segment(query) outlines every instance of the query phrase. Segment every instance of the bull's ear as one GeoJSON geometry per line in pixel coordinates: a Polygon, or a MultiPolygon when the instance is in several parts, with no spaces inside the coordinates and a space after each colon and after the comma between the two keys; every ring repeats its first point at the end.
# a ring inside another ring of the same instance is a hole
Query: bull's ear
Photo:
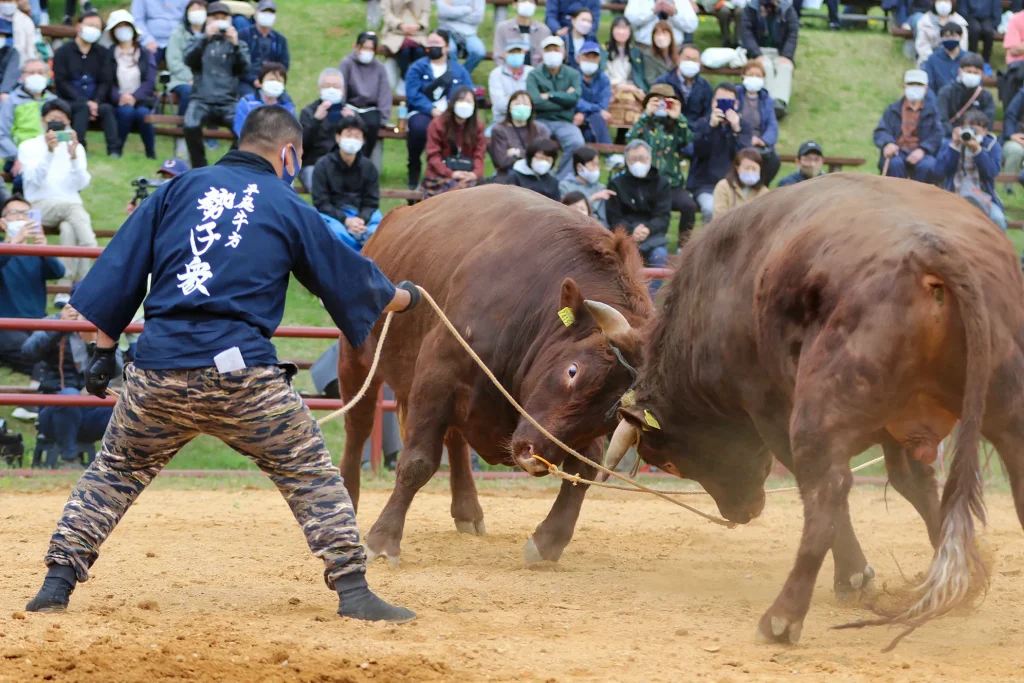
{"type": "Polygon", "coordinates": [[[564,324],[568,327],[572,326],[575,322],[580,317],[583,306],[583,299],[577,284],[572,278],[565,278],[561,286],[559,308],[558,314],[564,324]]]}
{"type": "Polygon", "coordinates": [[[639,405],[624,405],[618,409],[618,414],[619,418],[625,420],[641,431],[648,432],[654,430],[660,430],[661,426],[657,419],[651,411],[639,405]]]}

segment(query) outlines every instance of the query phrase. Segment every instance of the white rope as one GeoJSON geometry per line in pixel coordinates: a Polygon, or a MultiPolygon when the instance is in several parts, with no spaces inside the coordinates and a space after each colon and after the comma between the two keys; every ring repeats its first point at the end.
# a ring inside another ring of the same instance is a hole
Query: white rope
{"type": "Polygon", "coordinates": [[[363,398],[368,390],[376,372],[382,352],[383,345],[387,336],[392,319],[394,315],[394,311],[390,311],[386,316],[374,354],[370,368],[363,384],[353,398],[341,408],[319,419],[316,424],[321,425],[347,413],[357,403],[363,398]]]}

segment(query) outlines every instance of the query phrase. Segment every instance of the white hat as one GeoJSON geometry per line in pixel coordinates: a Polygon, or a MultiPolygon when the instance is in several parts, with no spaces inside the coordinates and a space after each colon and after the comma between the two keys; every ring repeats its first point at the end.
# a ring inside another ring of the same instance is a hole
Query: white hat
{"type": "Polygon", "coordinates": [[[551,46],[557,46],[564,49],[564,43],[561,37],[552,35],[542,41],[541,45],[542,49],[551,46]]]}
{"type": "Polygon", "coordinates": [[[122,9],[118,9],[110,13],[107,19],[106,30],[109,34],[118,24],[127,23],[134,29],[136,34],[140,34],[139,28],[135,25],[133,17],[130,11],[122,9]]]}
{"type": "Polygon", "coordinates": [[[913,84],[928,85],[928,74],[923,70],[916,69],[906,70],[904,77],[904,84],[913,84]]]}

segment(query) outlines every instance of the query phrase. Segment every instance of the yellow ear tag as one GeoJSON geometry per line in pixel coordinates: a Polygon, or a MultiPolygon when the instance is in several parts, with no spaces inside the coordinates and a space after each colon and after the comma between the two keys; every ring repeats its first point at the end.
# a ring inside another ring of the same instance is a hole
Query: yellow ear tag
{"type": "Polygon", "coordinates": [[[558,311],[558,315],[561,320],[566,327],[572,326],[575,322],[575,318],[572,308],[566,307],[558,311]]]}
{"type": "Polygon", "coordinates": [[[660,425],[656,419],[649,411],[645,409],[644,413],[645,419],[648,425],[656,429],[661,429],[660,425]]]}
{"type": "Polygon", "coordinates": [[[620,402],[623,407],[633,407],[636,403],[635,391],[631,390],[628,391],[621,397],[620,402]]]}

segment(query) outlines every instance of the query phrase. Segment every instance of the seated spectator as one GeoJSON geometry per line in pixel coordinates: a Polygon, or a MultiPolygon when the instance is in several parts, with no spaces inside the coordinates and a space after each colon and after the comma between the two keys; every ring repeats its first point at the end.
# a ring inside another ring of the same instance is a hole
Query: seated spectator
{"type": "MultiPolygon", "coordinates": [[[[1019,176],[1024,162],[1024,88],[1016,94],[1004,112],[1004,124],[1001,138],[1002,142],[1002,153],[1006,172],[1019,176]]],[[[7,107],[6,103],[0,110],[0,132],[4,119],[3,113],[7,107]]],[[[1007,189],[1013,189],[1008,184],[1007,189]]]]}
{"type": "Polygon", "coordinates": [[[239,79],[249,72],[250,63],[247,43],[239,41],[238,33],[230,21],[231,12],[223,2],[211,2],[207,8],[208,16],[204,34],[193,39],[185,53],[185,63],[192,71],[194,80],[191,97],[184,118],[184,136],[193,168],[205,167],[207,163],[203,135],[203,127],[221,125],[233,128],[233,121],[239,97],[239,79]]]}
{"type": "Polygon", "coordinates": [[[516,0],[513,4],[514,17],[495,25],[493,46],[492,53],[496,66],[500,67],[505,64],[505,58],[509,43],[526,41],[528,45],[526,55],[525,64],[535,66],[541,63],[543,50],[542,41],[551,36],[551,30],[544,24],[533,18],[536,11],[536,3],[532,0],[516,0]]]}
{"type": "Polygon", "coordinates": [[[154,64],[164,61],[166,48],[175,29],[179,26],[182,15],[188,0],[132,0],[130,12],[134,19],[135,27],[139,33],[138,44],[154,55],[154,64]]]}
{"type": "Polygon", "coordinates": [[[780,188],[796,184],[825,174],[823,167],[824,155],[821,147],[814,141],[806,141],[800,146],[796,160],[798,170],[780,180],[776,186],[780,188]]]}
{"type": "MultiPolygon", "coordinates": [[[[88,169],[86,150],[79,144],[76,131],[70,129],[72,109],[63,100],[55,99],[44,103],[41,109],[42,123],[47,133],[23,142],[18,146],[18,160],[21,167],[25,199],[31,203],[33,209],[41,212],[41,223],[44,228],[60,227],[60,245],[96,247],[97,243],[89,215],[84,207],[79,193],[89,185],[91,178],[88,169]],[[70,133],[70,142],[58,141],[58,132],[70,133]]],[[[91,259],[65,258],[65,284],[71,284],[83,279],[91,264],[91,259]]],[[[68,295],[57,295],[66,302],[68,295]]]]}
{"type": "Polygon", "coordinates": [[[119,138],[114,108],[109,102],[113,74],[109,68],[110,57],[107,48],[96,44],[102,35],[103,23],[99,14],[94,11],[85,11],[79,17],[74,40],[67,41],[56,51],[53,61],[54,84],[57,96],[66,101],[71,108],[73,126],[82,147],[86,148],[86,134],[90,121],[99,120],[103,127],[108,155],[119,158],[119,138]]]}
{"type": "Polygon", "coordinates": [[[433,119],[439,117],[449,110],[449,97],[454,90],[462,86],[473,87],[470,75],[456,60],[450,59],[448,50],[449,36],[444,29],[434,29],[427,37],[427,55],[410,66],[406,78],[407,104],[409,111],[407,143],[408,155],[408,187],[413,190],[420,184],[421,158],[428,139],[428,129],[433,119]]]}
{"type": "Polygon", "coordinates": [[[627,140],[644,140],[652,151],[654,165],[670,187],[672,210],[680,212],[679,233],[681,243],[694,224],[697,205],[685,188],[686,180],[681,164],[689,155],[688,147],[691,142],[691,134],[681,110],[681,102],[672,88],[664,83],[654,84],[644,102],[644,112],[627,134],[627,140]]]}
{"type": "Polygon", "coordinates": [[[31,9],[29,0],[20,0],[16,3],[12,0],[5,0],[0,6],[0,16],[11,21],[13,33],[13,45],[19,54],[19,66],[23,69],[26,62],[30,60],[42,58],[37,42],[36,26],[29,13],[31,9]]]}
{"type": "Polygon", "coordinates": [[[653,34],[659,24],[666,23],[673,38],[673,45],[680,45],[688,41],[687,36],[694,33],[698,26],[698,18],[694,7],[689,0],[628,0],[623,14],[635,31],[635,43],[648,54],[652,54],[657,46],[653,34]]]}
{"type": "Polygon", "coordinates": [[[587,215],[592,215],[607,227],[606,212],[606,202],[612,192],[603,184],[599,181],[600,175],[600,157],[595,149],[587,146],[576,148],[572,159],[575,175],[565,178],[559,182],[559,192],[563,197],[575,193],[579,193],[587,199],[587,215]]]}
{"type": "Polygon", "coordinates": [[[592,216],[590,206],[585,195],[577,191],[573,191],[564,195],[560,200],[562,204],[588,216],[592,216]]]}
{"type": "Polygon", "coordinates": [[[790,103],[794,65],[794,57],[797,47],[800,23],[798,15],[790,0],[760,0],[746,5],[740,43],[746,50],[748,59],[760,62],[765,71],[765,87],[775,102],[777,119],[783,119],[790,103]]]}
{"type": "MultiPolygon", "coordinates": [[[[336,139],[337,127],[343,118],[358,115],[353,109],[343,104],[345,86],[341,71],[333,68],[326,68],[319,74],[318,85],[320,97],[303,109],[299,118],[303,131],[303,157],[299,178],[306,189],[311,191],[313,174],[313,168],[319,159],[327,155],[337,144],[336,139]]],[[[374,116],[377,127],[371,128],[365,125],[360,140],[365,155],[369,158],[376,144],[379,118],[374,116]]]]}
{"type": "MultiPolygon", "coordinates": [[[[12,256],[0,254],[0,318],[41,318],[46,315],[47,297],[46,284],[47,280],[57,280],[65,275],[65,267],[59,259],[52,257],[24,256],[12,256]]],[[[13,195],[0,208],[0,227],[3,231],[5,244],[19,244],[43,245],[47,243],[41,226],[29,219],[30,204],[20,195],[13,195]]],[[[27,331],[13,330],[0,330],[0,365],[26,375],[32,373],[34,362],[22,355],[22,347],[31,334],[27,331]]]]}
{"type": "Polygon", "coordinates": [[[751,146],[752,131],[748,122],[742,120],[737,110],[737,86],[727,82],[718,85],[713,96],[713,109],[708,118],[696,121],[693,127],[693,160],[686,188],[694,195],[701,210],[704,225],[713,219],[713,192],[718,182],[724,178],[732,167],[735,156],[742,149],[751,146]]]}
{"type": "Polygon", "coordinates": [[[916,38],[918,22],[925,14],[933,9],[933,4],[934,0],[897,0],[896,8],[894,13],[896,21],[900,24],[902,28],[911,30],[916,38]]]}
{"type": "Polygon", "coordinates": [[[732,167],[725,177],[715,186],[713,194],[714,208],[714,217],[719,218],[738,206],[766,194],[769,190],[762,177],[762,158],[760,152],[755,148],[749,147],[739,151],[733,161],[732,167]]]}
{"type": "MultiPolygon", "coordinates": [[[[207,17],[207,0],[191,0],[186,7],[184,17],[170,35],[165,52],[166,67],[170,74],[170,80],[166,88],[178,98],[177,115],[183,117],[186,113],[193,86],[193,73],[185,61],[185,53],[192,40],[203,35],[207,17]]],[[[184,158],[187,154],[184,138],[176,138],[176,156],[184,158]]]]}
{"type": "MultiPolygon", "coordinates": [[[[606,207],[608,223],[612,228],[624,228],[636,242],[646,265],[652,267],[662,267],[667,264],[668,256],[667,248],[672,198],[668,182],[652,164],[651,148],[642,140],[633,140],[626,145],[625,156],[627,171],[614,176],[609,183],[610,196],[606,207]]],[[[651,284],[651,292],[656,292],[660,283],[656,281],[651,284]]]]}
{"type": "Polygon", "coordinates": [[[572,27],[568,34],[564,39],[566,50],[565,64],[574,68],[579,68],[579,59],[583,45],[592,42],[596,44],[596,38],[588,39],[593,32],[594,19],[592,13],[584,7],[577,5],[572,14],[573,18],[572,27]]]}
{"type": "Polygon", "coordinates": [[[271,62],[282,65],[286,71],[290,66],[290,58],[287,39],[273,28],[276,20],[277,7],[275,0],[259,0],[253,24],[245,30],[238,33],[239,40],[248,46],[250,64],[248,73],[241,77],[239,87],[240,95],[253,94],[259,87],[256,82],[262,72],[263,63],[271,62]]]}
{"type": "Polygon", "coordinates": [[[459,56],[460,46],[465,50],[466,56],[463,65],[470,75],[486,54],[486,47],[477,34],[478,29],[484,18],[486,6],[485,0],[437,0],[437,12],[440,28],[447,30],[450,37],[449,50],[454,59],[459,56]]]}
{"type": "Polygon", "coordinates": [[[678,53],[676,44],[670,24],[666,21],[656,23],[652,33],[653,44],[649,53],[645,54],[644,64],[645,80],[649,83],[655,83],[661,78],[670,73],[677,67],[678,53]]]}
{"type": "Polygon", "coordinates": [[[1000,173],[1002,158],[1001,150],[995,137],[989,134],[987,115],[978,110],[970,110],[964,117],[963,126],[954,129],[952,139],[939,153],[936,165],[937,171],[943,178],[943,188],[959,195],[975,205],[1005,232],[1007,224],[1001,201],[995,186],[996,177],[1000,173]]]}
{"type": "Polygon", "coordinates": [[[649,87],[644,71],[644,53],[633,42],[632,28],[625,17],[619,16],[612,22],[611,35],[606,47],[607,57],[605,72],[611,84],[613,96],[617,96],[622,91],[630,92],[638,100],[642,99],[649,87]]]}
{"type": "Polygon", "coordinates": [[[1006,62],[1008,66],[1024,59],[1024,12],[1017,11],[1012,16],[1007,25],[1003,40],[1006,62]]]}
{"type": "Polygon", "coordinates": [[[4,101],[16,87],[21,73],[21,57],[17,50],[13,47],[11,39],[13,34],[12,22],[4,18],[0,18],[0,102],[4,101]]]}
{"type": "Polygon", "coordinates": [[[941,49],[936,49],[920,67],[928,74],[931,89],[937,93],[946,85],[956,80],[962,57],[966,54],[960,47],[960,40],[963,29],[956,23],[948,22],[940,31],[941,49]]]}
{"type": "Polygon", "coordinates": [[[109,16],[108,31],[115,41],[110,51],[110,62],[108,67],[114,76],[109,99],[117,108],[118,133],[119,137],[118,154],[122,154],[128,136],[133,128],[137,128],[142,139],[147,159],[155,159],[155,131],[152,123],[147,123],[145,119],[151,112],[155,104],[157,66],[154,51],[140,47],[138,42],[140,34],[133,22],[132,16],[124,10],[116,10],[109,16]]]}
{"type": "MultiPolygon", "coordinates": [[[[386,127],[391,115],[392,93],[386,70],[382,62],[376,59],[377,35],[371,32],[363,32],[358,36],[353,51],[340,62],[342,85],[338,86],[336,77],[332,75],[330,83],[323,82],[319,85],[322,102],[324,98],[325,87],[331,89],[330,98],[337,96],[334,92],[339,86],[342,90],[343,102],[361,118],[366,126],[365,154],[369,159],[376,147],[380,129],[386,127]]],[[[320,74],[323,80],[326,70],[320,74]]]]}
{"type": "Polygon", "coordinates": [[[721,43],[723,47],[734,48],[738,47],[745,2],[737,2],[733,0],[708,0],[703,3],[708,14],[712,14],[716,17],[721,33],[721,43]]]}
{"type": "Polygon", "coordinates": [[[526,63],[526,56],[530,49],[530,44],[525,40],[515,39],[506,43],[506,52],[501,64],[495,67],[491,72],[488,79],[488,94],[490,98],[492,115],[494,125],[504,122],[511,94],[526,90],[527,77],[534,68],[526,63]]]}
{"type": "Polygon", "coordinates": [[[575,149],[585,144],[582,133],[574,123],[576,105],[582,89],[581,74],[575,69],[563,66],[564,50],[562,39],[553,35],[543,42],[544,54],[544,65],[533,70],[527,78],[528,91],[532,100],[536,118],[547,126],[562,149],[562,159],[556,173],[559,178],[566,177],[570,160],[575,149]]]}
{"type": "Polygon", "coordinates": [[[967,21],[968,45],[968,51],[977,54],[979,39],[982,43],[982,49],[980,53],[983,59],[985,75],[994,75],[990,66],[992,54],[994,34],[1002,15],[1002,0],[965,0],[960,6],[962,17],[967,21]]]}
{"type": "Polygon", "coordinates": [[[427,133],[426,153],[427,157],[427,171],[423,181],[424,198],[448,191],[475,186],[484,175],[484,159],[487,142],[484,133],[484,126],[477,116],[474,89],[467,85],[461,85],[453,89],[447,111],[431,120],[427,133]]]}
{"type": "Polygon", "coordinates": [[[236,138],[240,137],[242,128],[247,117],[251,111],[266,105],[277,105],[282,107],[297,118],[294,104],[285,89],[287,80],[287,71],[283,64],[267,61],[261,66],[259,75],[254,84],[259,91],[245,95],[237,102],[233,119],[233,128],[236,138]]]}
{"type": "Polygon", "coordinates": [[[524,158],[526,149],[537,139],[551,137],[551,132],[545,124],[535,120],[532,99],[527,91],[519,91],[510,96],[506,114],[501,124],[497,124],[492,127],[489,152],[496,171],[495,180],[502,181],[517,160],[524,158]]]}
{"type": "Polygon", "coordinates": [[[567,41],[573,26],[575,12],[582,7],[588,10],[591,15],[593,22],[590,32],[583,36],[596,41],[600,21],[601,7],[600,0],[552,0],[545,3],[545,22],[552,35],[561,37],[567,41]]]}
{"type": "Polygon", "coordinates": [[[741,118],[750,123],[752,134],[752,146],[761,153],[761,164],[764,184],[768,185],[774,180],[780,168],[781,163],[775,149],[778,139],[778,123],[775,113],[775,103],[764,88],[765,81],[763,65],[757,62],[748,62],[742,69],[743,78],[742,83],[737,89],[738,106],[741,118]]]}
{"type": "Polygon", "coordinates": [[[358,251],[375,231],[382,217],[379,207],[380,190],[378,171],[364,153],[366,126],[358,116],[347,116],[336,125],[336,145],[330,152],[317,161],[312,179],[311,188],[313,204],[318,211],[327,218],[328,225],[343,242],[358,251]]]}
{"type": "Polygon", "coordinates": [[[879,166],[885,176],[901,178],[911,177],[921,182],[932,182],[935,170],[936,156],[942,141],[942,126],[936,109],[925,101],[927,89],[927,74],[919,70],[908,70],[904,77],[904,97],[891,104],[883,114],[874,133],[874,143],[881,151],[879,166]]]}
{"type": "Polygon", "coordinates": [[[980,56],[973,53],[966,53],[962,58],[959,72],[956,78],[941,89],[938,94],[937,104],[939,121],[943,128],[943,138],[950,138],[954,127],[960,126],[966,113],[973,110],[980,110],[989,118],[985,129],[991,129],[995,118],[995,100],[992,94],[981,85],[984,65],[980,56]]]}
{"type": "Polygon", "coordinates": [[[683,103],[683,114],[692,129],[696,121],[707,118],[712,112],[712,88],[710,84],[704,77],[699,75],[701,67],[701,51],[692,44],[682,45],[680,53],[678,67],[659,78],[655,83],[665,83],[673,87],[677,96],[683,103]]]}
{"type": "Polygon", "coordinates": [[[917,56],[917,63],[920,67],[941,45],[941,28],[951,22],[961,26],[960,48],[964,51],[968,51],[968,25],[966,20],[959,14],[954,11],[956,0],[933,0],[931,10],[922,16],[915,26],[915,48],[917,56]]]}
{"type": "MultiPolygon", "coordinates": [[[[17,146],[25,140],[43,135],[44,131],[41,121],[41,108],[44,103],[54,99],[54,95],[46,90],[49,84],[49,67],[43,60],[30,60],[25,63],[20,84],[0,106],[0,153],[5,161],[4,170],[9,172],[15,179],[16,185],[20,185],[21,168],[17,160],[17,146]]],[[[6,199],[6,185],[0,182],[0,196],[6,199]]]]}
{"type": "Polygon", "coordinates": [[[600,71],[601,55],[601,47],[595,42],[587,42],[583,46],[579,55],[579,66],[582,76],[581,83],[582,89],[576,105],[576,112],[573,121],[581,130],[585,141],[610,145],[611,141],[608,125],[612,118],[609,108],[610,104],[611,86],[608,77],[600,71]]]}
{"type": "Polygon", "coordinates": [[[380,0],[383,23],[381,43],[387,55],[395,58],[398,64],[401,79],[405,79],[410,66],[426,54],[427,32],[430,25],[431,5],[430,0],[380,0]]]}
{"type": "Polygon", "coordinates": [[[536,140],[527,147],[525,157],[516,161],[504,180],[505,184],[521,187],[534,191],[556,201],[560,201],[559,181],[551,171],[557,159],[559,150],[557,143],[548,138],[541,138],[536,140]]]}

